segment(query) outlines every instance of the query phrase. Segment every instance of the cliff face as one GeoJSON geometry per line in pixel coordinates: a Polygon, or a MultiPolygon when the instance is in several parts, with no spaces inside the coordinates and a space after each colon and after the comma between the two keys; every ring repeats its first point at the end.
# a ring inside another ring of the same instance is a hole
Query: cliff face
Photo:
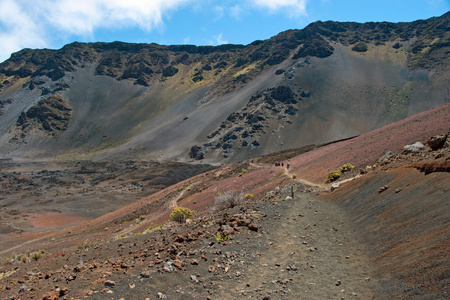
{"type": "Polygon", "coordinates": [[[57,50],[22,50],[0,65],[0,152],[4,157],[57,155],[62,158],[71,153],[99,159],[122,157],[202,159],[209,161],[237,160],[255,155],[357,135],[449,101],[449,12],[441,17],[407,23],[354,23],[316,22],[301,30],[290,30],[264,41],[256,41],[248,45],[196,46],[187,45],[165,46],[154,44],[98,43],[86,44],[74,43],[57,50]]]}

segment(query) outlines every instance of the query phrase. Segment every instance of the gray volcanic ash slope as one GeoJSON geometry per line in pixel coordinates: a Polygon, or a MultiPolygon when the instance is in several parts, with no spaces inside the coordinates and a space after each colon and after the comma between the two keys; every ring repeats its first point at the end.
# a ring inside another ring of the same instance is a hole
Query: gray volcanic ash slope
{"type": "Polygon", "coordinates": [[[443,16],[409,23],[354,23],[316,22],[301,30],[290,30],[264,41],[256,41],[248,45],[230,45],[197,47],[189,45],[165,46],[154,44],[99,43],[86,44],[74,43],[57,50],[22,50],[0,65],[0,153],[2,157],[58,157],[62,159],[81,158],[100,160],[118,158],[167,159],[203,159],[209,162],[231,161],[310,144],[316,144],[361,134],[436,106],[449,102],[449,12],[443,16]]]}

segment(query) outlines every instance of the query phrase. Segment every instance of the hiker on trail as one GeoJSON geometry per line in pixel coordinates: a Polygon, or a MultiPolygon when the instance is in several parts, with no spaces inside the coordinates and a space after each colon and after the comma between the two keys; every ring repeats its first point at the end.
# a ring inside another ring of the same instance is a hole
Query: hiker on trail
{"type": "Polygon", "coordinates": [[[287,163],[287,168],[289,171],[290,164],[291,163],[287,163]]]}
{"type": "Polygon", "coordinates": [[[282,161],[281,166],[284,167],[284,162],[283,163],[282,161]]]}

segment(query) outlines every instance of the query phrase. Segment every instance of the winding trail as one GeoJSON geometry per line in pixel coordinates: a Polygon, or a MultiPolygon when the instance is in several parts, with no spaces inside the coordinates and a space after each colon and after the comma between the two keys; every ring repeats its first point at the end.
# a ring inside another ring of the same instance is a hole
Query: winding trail
{"type": "Polygon", "coordinates": [[[295,199],[276,202],[269,202],[257,204],[256,209],[262,216],[259,221],[260,231],[248,239],[240,240],[239,252],[244,253],[243,263],[230,275],[239,274],[239,281],[223,282],[217,293],[217,299],[237,299],[245,296],[249,299],[261,299],[266,296],[275,299],[340,299],[344,298],[361,299],[375,299],[375,293],[378,289],[371,262],[366,254],[367,250],[362,242],[358,233],[344,211],[335,204],[325,201],[309,193],[297,193],[295,199]]]}
{"type": "Polygon", "coordinates": [[[257,203],[255,209],[261,217],[259,218],[260,230],[249,237],[239,239],[239,246],[233,246],[243,256],[239,264],[234,264],[230,276],[239,279],[220,282],[219,289],[215,291],[217,299],[256,299],[267,297],[274,299],[356,299],[376,299],[379,288],[372,263],[367,255],[368,251],[362,241],[361,237],[349,219],[346,212],[335,204],[325,201],[310,193],[296,193],[296,199],[273,202],[257,203]]]}

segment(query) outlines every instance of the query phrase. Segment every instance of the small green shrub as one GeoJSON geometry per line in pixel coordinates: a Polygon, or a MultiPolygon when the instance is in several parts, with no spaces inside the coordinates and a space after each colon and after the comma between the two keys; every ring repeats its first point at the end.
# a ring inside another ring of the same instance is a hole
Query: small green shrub
{"type": "Polygon", "coordinates": [[[188,218],[194,215],[195,215],[196,212],[187,208],[183,207],[178,207],[174,209],[175,210],[171,213],[170,218],[171,220],[176,221],[180,223],[185,223],[188,218]]]}
{"type": "Polygon", "coordinates": [[[345,164],[339,169],[341,172],[342,173],[349,171],[355,168],[352,164],[348,163],[345,164]]]}
{"type": "Polygon", "coordinates": [[[241,177],[249,171],[245,169],[242,169],[242,171],[239,175],[239,177],[241,177]]]}
{"type": "Polygon", "coordinates": [[[341,173],[342,175],[341,171],[338,170],[330,172],[327,179],[327,183],[329,183],[334,181],[338,179],[339,177],[340,179],[341,173]]]}
{"type": "Polygon", "coordinates": [[[41,258],[42,258],[42,256],[41,252],[34,252],[31,256],[31,258],[37,261],[38,260],[41,258]]]}
{"type": "Polygon", "coordinates": [[[225,241],[229,238],[228,237],[227,235],[223,235],[220,233],[216,233],[218,234],[214,235],[215,238],[218,243],[220,243],[225,241]]]}
{"type": "Polygon", "coordinates": [[[330,172],[329,174],[326,182],[329,183],[339,179],[342,174],[355,168],[352,164],[348,163],[345,164],[337,170],[330,172]]]}

